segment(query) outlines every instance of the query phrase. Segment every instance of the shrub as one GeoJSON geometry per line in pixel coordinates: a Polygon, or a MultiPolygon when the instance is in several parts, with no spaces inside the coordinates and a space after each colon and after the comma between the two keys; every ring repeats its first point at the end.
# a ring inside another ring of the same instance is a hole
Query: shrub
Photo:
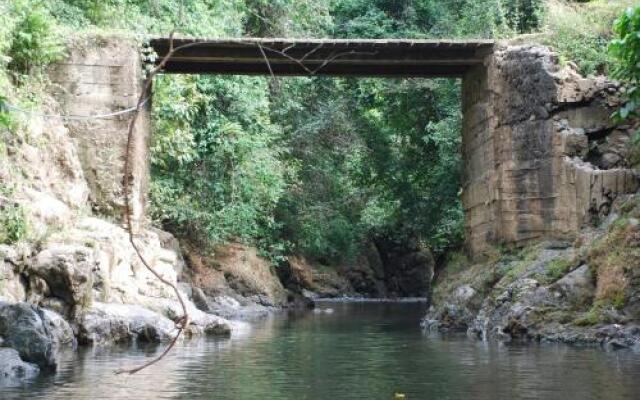
{"type": "Polygon", "coordinates": [[[547,266],[545,274],[545,280],[550,283],[556,281],[561,278],[568,273],[573,265],[573,261],[569,259],[560,258],[551,261],[547,266]]]}
{"type": "MultiPolygon", "coordinates": [[[[618,119],[623,120],[632,117],[638,117],[640,108],[640,91],[639,87],[640,79],[640,6],[635,6],[627,9],[616,21],[614,25],[614,30],[616,34],[616,38],[612,41],[609,47],[610,52],[619,62],[613,72],[615,77],[627,83],[629,87],[627,91],[628,99],[626,103],[617,111],[615,115],[618,119]]],[[[636,133],[635,138],[636,145],[640,144],[640,133],[636,133]]]]}
{"type": "Polygon", "coordinates": [[[613,37],[612,24],[624,8],[634,3],[632,0],[611,1],[571,2],[559,0],[549,0],[543,18],[543,29],[546,34],[544,43],[554,48],[559,54],[563,60],[570,60],[577,63],[582,74],[607,73],[614,61],[607,49],[609,42],[613,37]]]}
{"type": "Polygon", "coordinates": [[[7,204],[3,204],[0,208],[0,243],[7,244],[11,244],[19,241],[25,238],[27,233],[27,225],[23,207],[14,203],[7,204]]]}
{"type": "Polygon", "coordinates": [[[596,279],[596,299],[619,308],[624,306],[629,295],[633,291],[640,262],[640,248],[638,244],[640,236],[637,227],[627,221],[629,219],[620,219],[620,222],[612,225],[609,232],[589,250],[587,257],[588,262],[596,279]]]}
{"type": "Polygon", "coordinates": [[[18,73],[27,74],[33,72],[34,68],[41,67],[59,59],[63,54],[63,49],[52,17],[40,3],[33,3],[29,1],[19,1],[14,4],[13,12],[16,16],[16,23],[11,38],[11,44],[7,52],[10,58],[9,67],[18,73]]]}

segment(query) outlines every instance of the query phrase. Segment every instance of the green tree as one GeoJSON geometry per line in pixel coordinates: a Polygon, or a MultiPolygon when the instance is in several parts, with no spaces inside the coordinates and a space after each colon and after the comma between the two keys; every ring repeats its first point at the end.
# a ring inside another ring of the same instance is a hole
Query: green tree
{"type": "Polygon", "coordinates": [[[55,25],[55,21],[41,3],[23,0],[19,0],[14,3],[9,11],[14,15],[15,21],[7,54],[10,60],[8,65],[10,69],[22,74],[34,73],[34,68],[40,68],[60,58],[63,54],[63,48],[55,25]]]}
{"type": "Polygon", "coordinates": [[[277,144],[279,130],[272,123],[269,116],[267,84],[265,79],[245,77],[225,78],[203,76],[182,78],[160,77],[155,95],[154,119],[155,123],[152,150],[153,182],[151,190],[154,217],[171,230],[204,243],[215,243],[231,239],[258,240],[268,235],[273,226],[273,210],[285,187],[286,166],[280,159],[285,150],[277,144]]]}
{"type": "Polygon", "coordinates": [[[621,109],[617,111],[616,116],[622,119],[639,116],[640,106],[640,88],[638,87],[640,82],[640,6],[629,8],[615,21],[614,30],[617,36],[610,44],[610,50],[612,54],[619,62],[613,72],[615,77],[624,81],[629,85],[627,92],[628,100],[621,109]]]}

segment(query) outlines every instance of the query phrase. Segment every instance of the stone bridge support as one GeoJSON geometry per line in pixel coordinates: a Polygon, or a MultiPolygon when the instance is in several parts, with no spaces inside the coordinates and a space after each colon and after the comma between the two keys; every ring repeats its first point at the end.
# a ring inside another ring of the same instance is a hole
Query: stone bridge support
{"type": "Polygon", "coordinates": [[[605,207],[610,198],[638,191],[638,177],[632,170],[625,168],[624,158],[632,127],[616,127],[609,117],[619,104],[619,86],[603,78],[583,78],[570,67],[561,67],[556,56],[546,47],[530,46],[498,46],[485,62],[465,75],[463,81],[463,190],[462,199],[465,211],[467,244],[472,254],[479,255],[495,246],[522,246],[543,240],[571,242],[582,227],[595,217],[589,209],[605,207]],[[601,154],[597,151],[598,141],[602,142],[609,153],[601,154]]]}
{"type": "MultiPolygon", "coordinates": [[[[55,65],[50,74],[56,97],[66,115],[84,115],[107,114],[135,106],[142,90],[142,72],[140,50],[136,42],[126,39],[92,37],[74,40],[68,47],[68,56],[66,60],[55,65]]],[[[121,220],[124,214],[123,173],[129,120],[131,113],[98,119],[69,119],[64,122],[76,144],[83,169],[90,191],[90,202],[95,213],[121,220]]],[[[149,173],[150,102],[147,102],[138,119],[135,130],[130,184],[132,221],[135,229],[139,228],[144,220],[149,173]]]]}

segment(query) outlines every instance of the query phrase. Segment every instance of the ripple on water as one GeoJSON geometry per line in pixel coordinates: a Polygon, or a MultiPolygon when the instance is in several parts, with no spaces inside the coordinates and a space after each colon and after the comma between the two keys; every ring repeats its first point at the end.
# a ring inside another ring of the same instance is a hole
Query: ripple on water
{"type": "Polygon", "coordinates": [[[394,392],[406,393],[409,400],[426,399],[636,399],[640,388],[640,355],[629,352],[607,352],[591,348],[579,349],[561,345],[507,345],[474,341],[461,337],[440,338],[423,336],[417,322],[424,311],[422,303],[333,303],[319,306],[334,309],[332,313],[310,313],[290,316],[276,315],[261,322],[232,339],[198,339],[184,341],[162,362],[132,376],[114,375],[116,369],[142,363],[163,349],[157,346],[93,348],[64,353],[59,372],[19,387],[0,388],[1,399],[198,399],[354,400],[391,399],[394,392]]]}

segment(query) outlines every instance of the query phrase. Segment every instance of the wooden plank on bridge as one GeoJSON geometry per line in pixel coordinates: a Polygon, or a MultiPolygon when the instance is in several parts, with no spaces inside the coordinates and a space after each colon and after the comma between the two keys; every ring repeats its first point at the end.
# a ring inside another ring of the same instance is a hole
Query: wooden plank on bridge
{"type": "MultiPolygon", "coordinates": [[[[265,75],[272,71],[274,75],[377,76],[459,77],[474,66],[482,64],[485,56],[493,50],[494,42],[489,40],[419,40],[397,39],[289,39],[265,38],[221,39],[175,38],[173,44],[177,50],[164,69],[164,73],[209,74],[234,74],[265,75]]],[[[168,53],[170,42],[168,38],[155,38],[149,42],[160,60],[168,53]]]]}

